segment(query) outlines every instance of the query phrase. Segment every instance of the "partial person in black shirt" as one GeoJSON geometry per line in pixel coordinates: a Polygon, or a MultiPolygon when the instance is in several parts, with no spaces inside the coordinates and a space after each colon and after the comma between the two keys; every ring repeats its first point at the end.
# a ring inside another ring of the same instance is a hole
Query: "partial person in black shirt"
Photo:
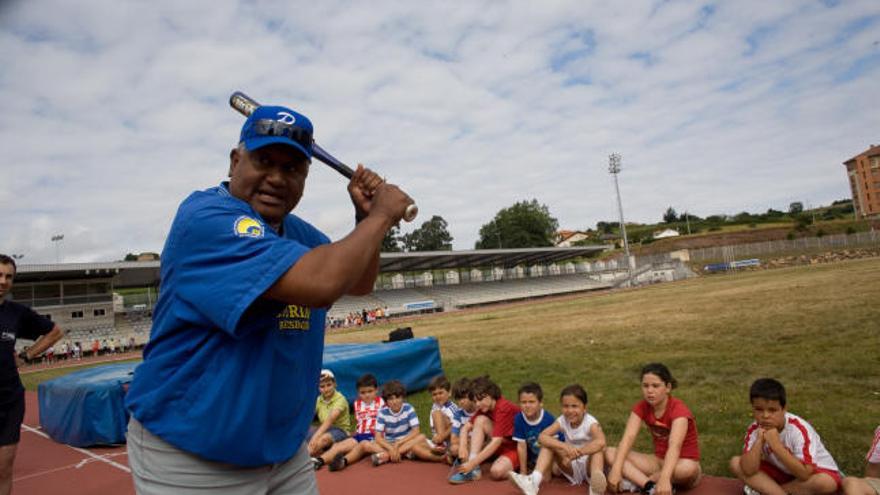
{"type": "Polygon", "coordinates": [[[0,495],[7,495],[11,492],[13,468],[17,445],[20,438],[20,429],[24,414],[24,391],[17,368],[22,363],[35,358],[63,337],[64,333],[60,328],[48,319],[35,313],[32,309],[12,301],[6,301],[6,297],[11,291],[16,271],[16,266],[13,258],[0,253],[0,495]],[[27,350],[16,357],[15,350],[16,338],[28,339],[37,341],[27,350]]]}

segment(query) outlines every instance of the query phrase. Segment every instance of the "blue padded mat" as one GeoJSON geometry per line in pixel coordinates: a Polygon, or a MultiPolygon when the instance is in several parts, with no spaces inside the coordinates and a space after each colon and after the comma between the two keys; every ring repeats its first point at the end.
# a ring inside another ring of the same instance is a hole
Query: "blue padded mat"
{"type": "MultiPolygon", "coordinates": [[[[40,423],[43,429],[53,440],[79,447],[125,443],[128,414],[123,405],[123,399],[134,370],[139,363],[135,362],[100,366],[83,370],[40,384],[38,390],[40,423]]],[[[339,391],[352,402],[356,397],[356,381],[363,373],[374,373],[380,384],[393,378],[402,381],[409,392],[424,389],[432,378],[443,373],[438,342],[433,336],[396,342],[360,344],[338,344],[325,346],[323,365],[335,374],[339,391]]]]}

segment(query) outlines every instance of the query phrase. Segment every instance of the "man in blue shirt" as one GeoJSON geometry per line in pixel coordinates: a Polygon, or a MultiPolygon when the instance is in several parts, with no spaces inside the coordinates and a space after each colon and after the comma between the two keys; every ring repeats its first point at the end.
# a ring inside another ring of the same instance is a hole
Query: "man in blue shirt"
{"type": "Polygon", "coordinates": [[[313,470],[303,440],[312,416],[322,358],[326,309],[344,294],[362,295],[370,292],[378,273],[380,244],[386,232],[401,219],[411,199],[397,187],[383,182],[375,173],[359,165],[347,188],[355,208],[356,226],[350,234],[333,244],[324,234],[292,213],[302,196],[312,154],[312,125],[308,118],[288,108],[260,106],[242,126],[239,145],[230,152],[229,181],[203,191],[194,192],[180,205],[162,252],[160,296],[155,311],[150,341],[144,351],[144,363],[137,368],[125,402],[132,416],[129,426],[128,451],[137,493],[317,493],[313,470]]]}

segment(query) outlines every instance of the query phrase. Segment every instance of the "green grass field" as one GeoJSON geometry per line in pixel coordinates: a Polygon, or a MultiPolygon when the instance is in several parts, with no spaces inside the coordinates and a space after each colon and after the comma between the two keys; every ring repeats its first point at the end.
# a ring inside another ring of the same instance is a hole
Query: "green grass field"
{"type": "MultiPolygon", "coordinates": [[[[407,322],[418,336],[436,336],[440,344],[444,368],[450,379],[489,373],[513,401],[520,383],[533,379],[545,388],[545,408],[558,414],[558,393],[567,383],[581,383],[589,391],[590,411],[600,420],[611,444],[617,443],[632,405],[640,398],[638,369],[647,362],[660,361],[668,365],[680,383],[674,394],[683,399],[696,415],[705,473],[729,477],[726,460],[740,451],[743,433],[750,420],[748,388],[753,379],[771,375],[787,385],[790,411],[812,422],[845,473],[862,473],[863,461],[874,428],[880,419],[880,258],[831,264],[714,276],[614,293],[603,293],[438,315],[407,322]]],[[[328,335],[328,343],[380,341],[399,323],[362,330],[349,330],[328,335]]],[[[426,429],[430,398],[424,390],[409,397],[418,411],[426,429]]],[[[647,451],[650,445],[647,433],[641,433],[637,447],[647,451]]],[[[34,389],[41,376],[29,375],[27,387],[34,389]]]]}

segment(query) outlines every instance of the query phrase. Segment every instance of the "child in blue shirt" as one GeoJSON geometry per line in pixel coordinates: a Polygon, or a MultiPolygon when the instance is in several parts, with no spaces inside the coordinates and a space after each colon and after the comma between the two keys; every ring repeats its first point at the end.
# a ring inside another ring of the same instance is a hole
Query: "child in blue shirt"
{"type": "MultiPolygon", "coordinates": [[[[519,459],[526,459],[526,462],[520,462],[520,474],[527,475],[535,468],[537,459],[541,449],[539,438],[542,431],[554,423],[555,417],[543,408],[543,391],[539,384],[532,382],[527,382],[520,387],[518,394],[521,411],[515,418],[513,440],[517,443],[518,455],[519,459]]],[[[556,436],[562,441],[561,434],[556,436]]],[[[546,477],[550,473],[543,473],[546,477]]]]}

